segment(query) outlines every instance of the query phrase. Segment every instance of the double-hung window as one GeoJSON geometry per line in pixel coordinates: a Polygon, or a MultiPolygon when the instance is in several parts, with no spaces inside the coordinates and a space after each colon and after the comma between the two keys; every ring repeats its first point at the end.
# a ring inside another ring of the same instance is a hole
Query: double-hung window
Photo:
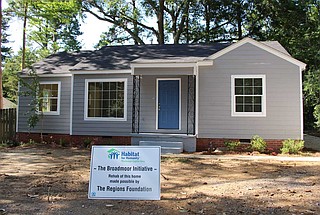
{"type": "Polygon", "coordinates": [[[234,75],[231,77],[232,105],[232,116],[266,116],[266,92],[265,75],[234,75]]]}
{"type": "Polygon", "coordinates": [[[40,82],[39,85],[39,98],[40,102],[39,111],[46,115],[59,115],[60,113],[60,90],[61,82],[40,82]]]}
{"type": "Polygon", "coordinates": [[[126,121],[127,103],[127,94],[126,90],[127,86],[127,79],[100,79],[96,80],[88,79],[86,81],[86,87],[85,94],[86,92],[85,105],[85,120],[100,120],[121,121],[126,121]]]}

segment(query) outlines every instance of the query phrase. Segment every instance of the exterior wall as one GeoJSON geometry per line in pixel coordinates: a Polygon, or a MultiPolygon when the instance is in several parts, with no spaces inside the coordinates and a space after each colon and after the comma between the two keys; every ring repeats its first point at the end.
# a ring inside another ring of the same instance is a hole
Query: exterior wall
{"type": "Polygon", "coordinates": [[[155,133],[175,133],[173,134],[186,133],[187,131],[186,115],[187,109],[187,94],[188,90],[187,89],[188,85],[187,80],[187,76],[143,76],[140,85],[140,92],[141,90],[140,97],[140,133],[148,133],[146,132],[155,133]],[[167,129],[162,129],[156,130],[156,101],[157,91],[156,86],[157,78],[181,78],[181,130],[170,129],[166,130],[167,129]]]}
{"type": "Polygon", "coordinates": [[[72,135],[82,135],[105,136],[130,136],[132,129],[132,86],[132,76],[129,74],[104,74],[102,75],[74,75],[73,105],[72,135]],[[109,121],[85,120],[84,118],[85,112],[84,108],[85,104],[85,80],[88,79],[108,79],[108,78],[112,79],[119,78],[127,78],[127,117],[126,121],[109,121]]]}
{"type": "Polygon", "coordinates": [[[250,44],[245,44],[216,59],[212,67],[201,67],[199,70],[199,101],[198,138],[224,138],[249,139],[254,135],[258,135],[265,139],[285,139],[289,138],[296,139],[301,139],[301,115],[302,111],[300,105],[300,72],[298,66],[292,64],[272,54],[250,44]],[[231,116],[231,75],[266,75],[266,117],[239,117],[231,116]]]}
{"type": "MultiPolygon", "coordinates": [[[[38,133],[42,131],[44,133],[52,133],[65,134],[69,134],[70,118],[70,104],[71,82],[71,77],[53,77],[49,78],[39,78],[39,81],[61,81],[60,104],[60,115],[43,115],[43,121],[38,122],[35,128],[30,129],[30,133],[38,133]]],[[[30,115],[27,113],[31,110],[29,105],[32,100],[31,96],[19,96],[18,119],[18,125],[17,132],[29,132],[29,129],[27,121],[30,115]]],[[[26,87],[20,86],[19,92],[26,91],[26,87]]],[[[29,78],[24,78],[25,82],[29,78]]]]}

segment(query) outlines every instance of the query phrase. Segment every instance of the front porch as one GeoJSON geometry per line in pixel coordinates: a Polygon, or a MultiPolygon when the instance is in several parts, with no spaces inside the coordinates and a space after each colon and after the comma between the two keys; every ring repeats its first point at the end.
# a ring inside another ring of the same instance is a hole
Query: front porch
{"type": "Polygon", "coordinates": [[[191,152],[196,150],[196,74],[195,67],[189,65],[186,67],[169,67],[161,65],[162,67],[152,68],[142,68],[135,66],[133,69],[133,87],[132,110],[132,134],[131,145],[139,145],[148,143],[151,145],[162,145],[165,147],[171,143],[176,143],[183,146],[181,150],[191,152]]]}

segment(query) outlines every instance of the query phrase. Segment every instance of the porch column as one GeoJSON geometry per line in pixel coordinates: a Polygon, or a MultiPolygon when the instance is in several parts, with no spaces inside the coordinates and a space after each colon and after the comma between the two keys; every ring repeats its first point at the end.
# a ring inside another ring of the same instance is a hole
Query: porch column
{"type": "Polygon", "coordinates": [[[132,109],[132,133],[139,133],[140,119],[140,84],[141,76],[139,75],[133,75],[133,90],[132,109]]]}
{"type": "Polygon", "coordinates": [[[192,134],[194,135],[195,133],[195,127],[196,119],[195,121],[196,113],[196,76],[194,75],[188,75],[188,84],[187,103],[187,135],[192,134]]]}

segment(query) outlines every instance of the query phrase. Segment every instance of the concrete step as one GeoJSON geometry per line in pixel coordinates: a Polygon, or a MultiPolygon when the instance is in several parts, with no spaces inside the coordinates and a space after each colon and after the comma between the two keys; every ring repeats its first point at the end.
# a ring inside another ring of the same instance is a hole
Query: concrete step
{"type": "Polygon", "coordinates": [[[145,140],[147,141],[139,141],[139,145],[142,146],[161,146],[161,153],[164,154],[172,153],[173,154],[178,154],[183,152],[183,142],[178,142],[160,141],[151,141],[145,140]]]}

